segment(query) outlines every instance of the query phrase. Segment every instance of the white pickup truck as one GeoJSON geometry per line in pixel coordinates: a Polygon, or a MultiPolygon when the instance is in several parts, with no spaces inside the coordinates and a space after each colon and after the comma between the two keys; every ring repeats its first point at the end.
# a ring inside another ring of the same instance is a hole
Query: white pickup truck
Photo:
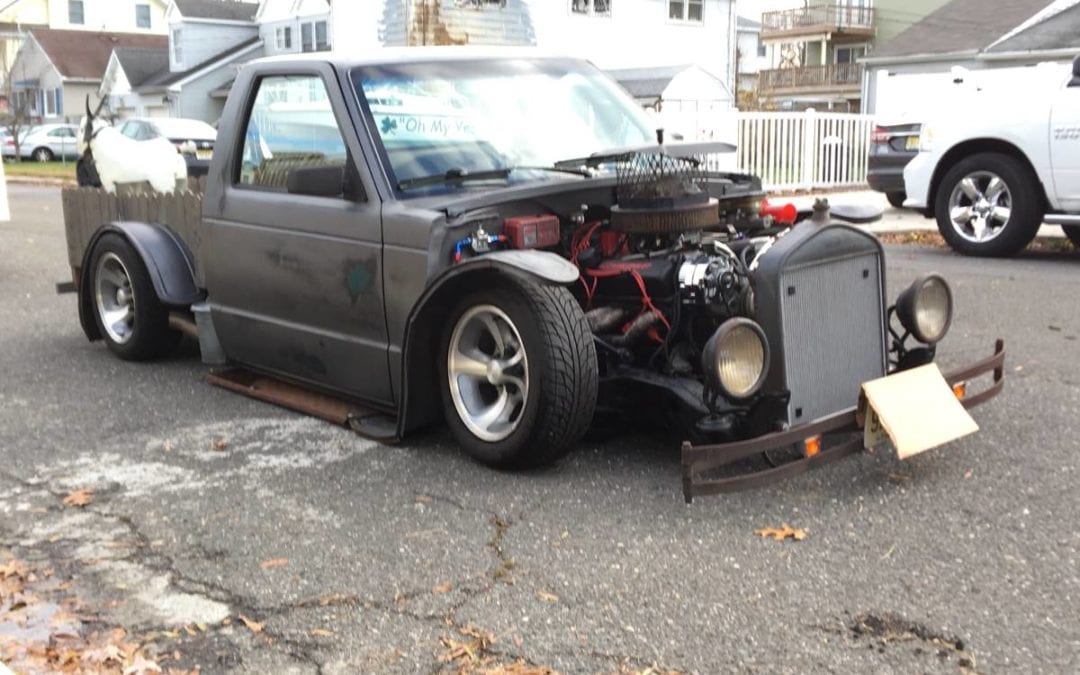
{"type": "Polygon", "coordinates": [[[1068,76],[1053,78],[1053,87],[1037,86],[1046,80],[1037,77],[1030,91],[984,91],[973,96],[962,115],[955,112],[928,120],[922,127],[919,153],[905,168],[906,207],[916,209],[936,219],[941,234],[954,250],[967,255],[1009,256],[1023,249],[1035,236],[1042,223],[1060,224],[1071,241],[1080,247],[1080,56],[1076,57],[1068,76]]]}

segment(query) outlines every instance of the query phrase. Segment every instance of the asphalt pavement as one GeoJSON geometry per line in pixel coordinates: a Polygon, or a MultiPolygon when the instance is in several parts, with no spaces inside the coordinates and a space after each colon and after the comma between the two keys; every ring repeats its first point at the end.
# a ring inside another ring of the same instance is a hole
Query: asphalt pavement
{"type": "Polygon", "coordinates": [[[772,487],[683,504],[677,439],[637,434],[586,444],[553,469],[522,474],[494,472],[466,459],[443,430],[431,431],[397,446],[378,445],[336,427],[211,387],[192,343],[171,359],[151,364],[125,364],[80,333],[74,295],[56,295],[53,284],[69,277],[58,189],[11,186],[12,221],[0,225],[0,552],[56,569],[100,625],[119,626],[181,658],[166,662],[204,672],[417,673],[459,669],[439,658],[471,631],[496,638],[485,652],[502,664],[520,659],[565,673],[640,672],[652,667],[683,672],[1080,672],[1080,500],[1077,495],[1080,425],[1080,320],[1077,298],[1080,253],[1032,252],[1010,260],[966,259],[939,248],[887,246],[890,297],[922,272],[939,271],[951,281],[958,310],[938,357],[944,369],[990,355],[995,337],[1007,341],[1007,381],[1003,395],[975,412],[981,432],[903,463],[886,453],[865,453],[772,487]],[[785,524],[806,530],[805,540],[776,542],[753,535],[755,529],[785,524]],[[82,509],[61,504],[64,494],[94,488],[93,502],[82,509]]]}

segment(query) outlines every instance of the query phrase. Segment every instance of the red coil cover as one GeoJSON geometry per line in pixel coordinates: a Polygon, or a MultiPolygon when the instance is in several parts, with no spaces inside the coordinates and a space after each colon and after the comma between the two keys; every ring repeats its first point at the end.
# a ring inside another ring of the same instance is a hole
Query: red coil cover
{"type": "Polygon", "coordinates": [[[560,239],[560,226],[558,217],[553,215],[535,215],[510,218],[504,222],[504,233],[512,248],[519,249],[545,248],[558,244],[560,239]]]}

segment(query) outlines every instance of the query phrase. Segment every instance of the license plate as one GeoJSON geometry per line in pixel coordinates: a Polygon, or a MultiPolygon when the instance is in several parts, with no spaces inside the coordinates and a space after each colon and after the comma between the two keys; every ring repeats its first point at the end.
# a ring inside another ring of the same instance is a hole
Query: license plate
{"type": "Polygon", "coordinates": [[[200,160],[209,160],[212,158],[213,150],[209,149],[200,149],[196,151],[196,158],[200,160]]]}
{"type": "Polygon", "coordinates": [[[909,136],[906,140],[905,146],[907,150],[918,150],[920,143],[920,136],[909,136]]]}

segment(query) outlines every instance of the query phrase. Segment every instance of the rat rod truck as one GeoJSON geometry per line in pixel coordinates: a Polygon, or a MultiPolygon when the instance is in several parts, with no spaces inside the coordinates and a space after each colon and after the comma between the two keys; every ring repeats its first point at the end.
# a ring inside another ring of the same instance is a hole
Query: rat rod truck
{"type": "MultiPolygon", "coordinates": [[[[352,60],[326,55],[259,60],[242,68],[228,97],[204,195],[114,195],[85,187],[64,192],[69,253],[83,331],[124,359],[147,360],[173,349],[182,332],[196,336],[213,383],[345,424],[363,434],[391,441],[443,419],[463,449],[483,464],[509,469],[550,464],[572,449],[588,428],[654,419],[682,441],[685,498],[753,486],[850,454],[863,446],[863,412],[856,408],[865,382],[897,379],[888,373],[928,367],[952,320],[952,291],[938,274],[919,278],[891,307],[885,299],[885,252],[875,237],[850,225],[830,223],[826,204],[794,226],[795,210],[765,205],[758,178],[712,170],[723,144],[667,144],[648,116],[613,81],[585,61],[523,52],[409,48],[352,60]],[[732,473],[737,469],[764,457],[774,466],[732,473]]],[[[993,356],[953,374],[940,383],[960,413],[1001,391],[1003,352],[1000,342],[993,356]],[[981,374],[992,378],[981,393],[964,396],[964,384],[981,374]]],[[[918,389],[905,392],[908,408],[928,407],[918,389]]]]}

